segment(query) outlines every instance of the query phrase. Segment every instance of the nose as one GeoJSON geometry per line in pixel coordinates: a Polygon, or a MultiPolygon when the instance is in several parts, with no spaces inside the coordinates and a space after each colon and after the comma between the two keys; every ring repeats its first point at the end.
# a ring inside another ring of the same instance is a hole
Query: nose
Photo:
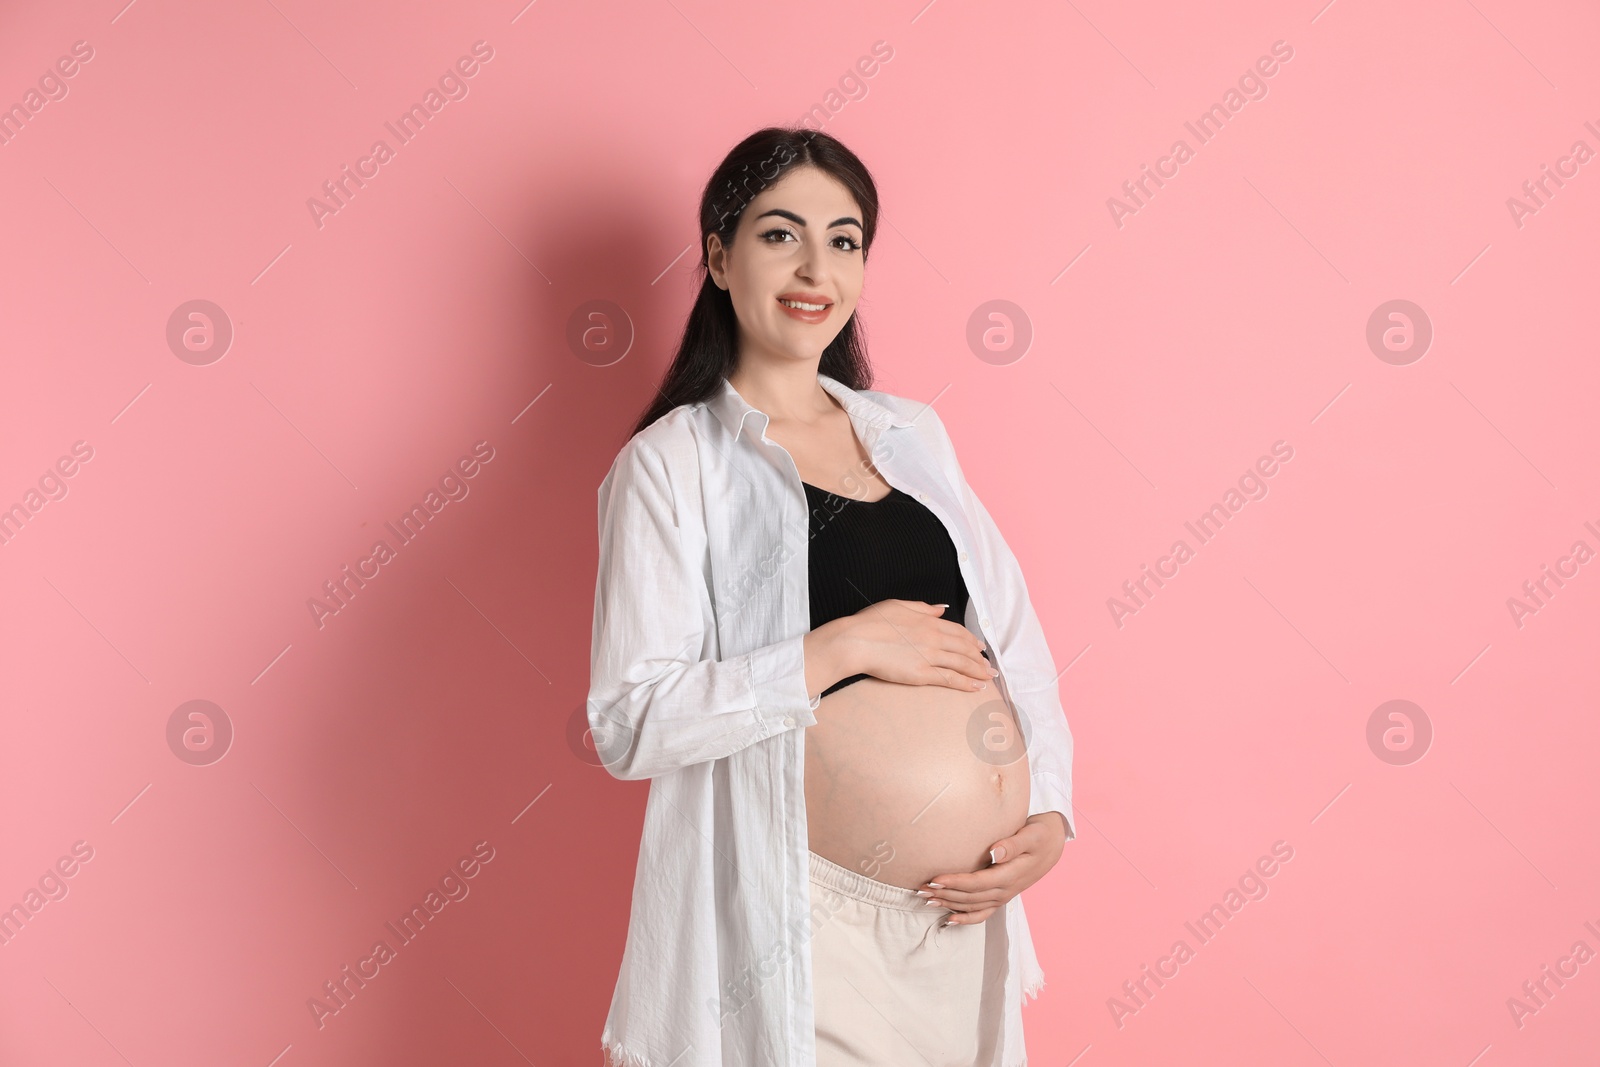
{"type": "Polygon", "coordinates": [[[826,270],[825,248],[811,241],[806,247],[796,266],[796,275],[811,284],[818,284],[825,274],[826,270]]]}

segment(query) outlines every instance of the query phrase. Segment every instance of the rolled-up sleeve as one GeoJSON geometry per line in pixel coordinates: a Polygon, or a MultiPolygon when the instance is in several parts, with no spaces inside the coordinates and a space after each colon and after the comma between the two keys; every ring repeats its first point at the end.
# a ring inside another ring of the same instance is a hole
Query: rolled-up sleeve
{"type": "Polygon", "coordinates": [[[1056,667],[1018,562],[982,501],[968,484],[955,453],[953,442],[938,415],[930,407],[918,419],[929,419],[944,451],[943,460],[957,483],[989,586],[989,636],[998,646],[1011,696],[1021,715],[1031,779],[1029,815],[1058,810],[1066,820],[1068,841],[1076,837],[1071,803],[1073,740],[1060,698],[1056,667]]]}
{"type": "Polygon", "coordinates": [[[710,594],[701,564],[687,549],[676,500],[663,456],[637,435],[624,446],[598,490],[599,561],[593,621],[587,715],[597,754],[609,772],[622,780],[652,778],[692,764],[721,758],[784,730],[813,725],[820,696],[806,691],[803,633],[723,660],[701,659],[710,594]]]}

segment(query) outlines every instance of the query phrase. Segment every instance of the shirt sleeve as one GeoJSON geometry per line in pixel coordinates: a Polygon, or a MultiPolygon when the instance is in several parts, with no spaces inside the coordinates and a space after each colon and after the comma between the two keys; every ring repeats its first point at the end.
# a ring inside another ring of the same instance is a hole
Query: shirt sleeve
{"type": "Polygon", "coordinates": [[[990,626],[986,628],[992,641],[998,646],[1011,696],[1018,709],[1029,759],[1031,786],[1029,816],[1047,811],[1060,811],[1067,823],[1066,840],[1076,839],[1075,826],[1071,805],[1073,741],[1060,699],[1057,670],[1018,562],[991,516],[964,476],[947,430],[932,407],[919,417],[931,419],[945,452],[943,460],[956,483],[977,543],[975,547],[988,578],[990,626]]]}
{"type": "Polygon", "coordinates": [[[710,594],[700,561],[687,552],[664,457],[636,435],[619,454],[598,491],[599,560],[593,622],[587,716],[598,756],[611,775],[626,780],[652,778],[692,764],[722,758],[783,730],[813,725],[821,697],[806,691],[803,633],[723,660],[701,659],[710,594]]]}

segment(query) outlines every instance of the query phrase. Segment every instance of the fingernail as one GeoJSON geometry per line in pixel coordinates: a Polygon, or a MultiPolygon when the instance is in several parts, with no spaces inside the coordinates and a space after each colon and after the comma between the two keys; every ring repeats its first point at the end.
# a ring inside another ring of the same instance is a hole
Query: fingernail
{"type": "Polygon", "coordinates": [[[925,890],[917,890],[916,892],[918,896],[925,897],[930,897],[933,895],[925,890]]]}
{"type": "Polygon", "coordinates": [[[938,906],[939,902],[935,899],[929,899],[924,902],[926,906],[938,906]]]}
{"type": "Polygon", "coordinates": [[[957,925],[961,925],[955,919],[951,919],[944,922],[940,926],[945,928],[957,925]]]}
{"type": "Polygon", "coordinates": [[[927,885],[933,888],[939,889],[944,888],[941,883],[929,882],[928,881],[927,885]]]}
{"type": "Polygon", "coordinates": [[[998,862],[996,858],[995,851],[993,848],[989,852],[991,864],[998,862]]]}

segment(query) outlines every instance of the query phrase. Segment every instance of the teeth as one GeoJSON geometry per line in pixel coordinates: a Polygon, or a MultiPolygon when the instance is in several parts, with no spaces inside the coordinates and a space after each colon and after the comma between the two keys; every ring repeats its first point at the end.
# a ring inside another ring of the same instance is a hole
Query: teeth
{"type": "Polygon", "coordinates": [[[824,304],[811,304],[795,301],[780,299],[780,302],[789,307],[801,310],[812,311],[821,311],[829,305],[824,304]]]}

